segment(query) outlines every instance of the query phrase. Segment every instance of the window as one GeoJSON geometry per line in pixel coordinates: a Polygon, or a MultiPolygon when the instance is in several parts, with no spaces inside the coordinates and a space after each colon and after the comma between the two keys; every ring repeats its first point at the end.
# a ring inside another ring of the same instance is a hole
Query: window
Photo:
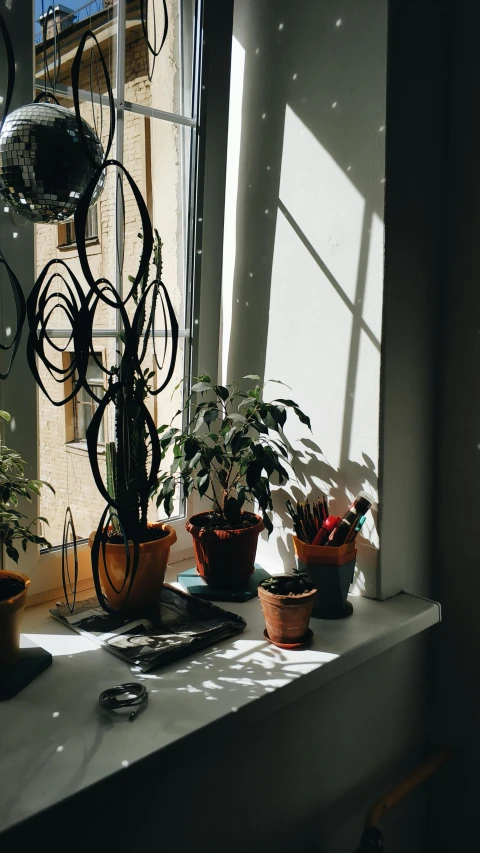
{"type": "MultiPolygon", "coordinates": [[[[72,401],[73,411],[74,442],[86,442],[86,432],[95,412],[98,407],[98,403],[82,388],[72,401]]],[[[102,362],[101,353],[95,353],[96,359],[90,355],[87,371],[87,380],[90,387],[100,400],[104,395],[104,374],[98,365],[98,361],[102,362]]],[[[104,431],[104,425],[102,424],[99,435],[99,444],[105,444],[104,431]]]]}
{"type": "MultiPolygon", "coordinates": [[[[76,244],[75,229],[73,218],[72,220],[58,225],[58,247],[68,247],[76,244]]],[[[94,204],[88,211],[86,232],[86,239],[91,240],[98,239],[98,204],[94,204]]]]}
{"type": "MultiPolygon", "coordinates": [[[[192,301],[193,216],[198,172],[196,146],[198,76],[200,72],[198,15],[201,4],[196,0],[167,0],[168,30],[164,46],[154,62],[146,49],[142,26],[140,0],[90,3],[78,0],[59,10],[61,21],[57,22],[57,47],[62,59],[55,95],[60,104],[72,110],[71,65],[80,40],[88,29],[96,35],[106,62],[114,96],[116,129],[110,157],[121,161],[138,186],[147,205],[153,226],[159,232],[163,245],[163,279],[172,300],[180,328],[180,342],[171,389],[180,384],[172,399],[171,392],[146,402],[158,426],[170,422],[176,411],[183,408],[182,378],[190,372],[190,316],[192,301]]],[[[89,460],[84,448],[86,431],[97,405],[83,389],[69,407],[54,407],[40,391],[38,395],[39,433],[39,476],[53,485],[56,495],[42,494],[40,511],[49,521],[50,542],[61,544],[65,509],[71,507],[78,535],[86,537],[97,525],[104,506],[91,474],[89,460]]],[[[135,274],[141,249],[141,224],[132,192],[121,171],[109,166],[101,199],[89,212],[86,237],[93,242],[88,256],[96,278],[110,281],[123,299],[130,286],[129,277],[135,274]]],[[[83,118],[95,129],[105,149],[109,127],[109,104],[103,74],[92,73],[97,55],[93,39],[86,42],[80,70],[80,110],[83,118]]],[[[95,315],[93,345],[103,365],[114,365],[123,344],[116,310],[101,303],[95,315]]],[[[56,226],[36,225],[36,275],[52,257],[62,258],[61,249],[77,245],[73,220],[56,226]]],[[[53,312],[49,322],[58,350],[52,350],[51,359],[61,365],[68,353],[70,331],[64,312],[53,312]]],[[[53,60],[54,41],[37,26],[35,84],[38,92],[45,89],[44,52],[46,48],[47,64],[53,60]]],[[[92,357],[89,366],[90,379],[102,393],[109,383],[92,357]]],[[[157,31],[164,32],[164,0],[149,0],[149,20],[152,27],[151,5],[155,7],[157,31]]],[[[101,441],[114,440],[114,414],[107,409],[101,441]]],[[[159,305],[155,342],[156,352],[162,352],[165,337],[159,305]]],[[[66,262],[81,283],[84,277],[75,253],[66,262]]],[[[179,538],[183,548],[191,546],[182,520],[179,524],[179,538]]],[[[53,398],[57,391],[49,375],[41,376],[53,398]]],[[[146,363],[154,363],[154,345],[150,341],[146,363]]],[[[184,518],[186,510],[181,499],[177,503],[178,517],[184,518]]],[[[157,517],[156,506],[152,503],[151,516],[157,517]]]]}

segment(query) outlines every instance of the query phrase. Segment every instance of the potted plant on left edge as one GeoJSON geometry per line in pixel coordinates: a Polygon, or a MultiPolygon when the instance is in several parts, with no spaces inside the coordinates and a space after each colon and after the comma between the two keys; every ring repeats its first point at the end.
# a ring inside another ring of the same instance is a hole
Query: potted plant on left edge
{"type": "MultiPolygon", "coordinates": [[[[30,543],[50,548],[50,543],[43,537],[34,532],[36,523],[40,520],[48,524],[45,518],[35,518],[29,524],[27,516],[18,509],[19,500],[24,499],[31,502],[33,494],[39,495],[42,487],[46,486],[53,491],[50,485],[39,480],[25,478],[26,463],[17,452],[1,444],[0,449],[0,542],[4,547],[7,556],[17,564],[20,555],[15,543],[20,543],[24,552],[30,543]]],[[[9,570],[0,570],[0,669],[14,666],[19,656],[20,621],[25,603],[30,579],[25,575],[9,570]]],[[[9,422],[11,416],[7,413],[0,410],[0,418],[9,422]]]]}

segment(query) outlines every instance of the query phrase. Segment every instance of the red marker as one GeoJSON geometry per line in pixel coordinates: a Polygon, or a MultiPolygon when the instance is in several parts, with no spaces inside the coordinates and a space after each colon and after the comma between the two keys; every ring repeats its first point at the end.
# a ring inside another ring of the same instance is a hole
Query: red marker
{"type": "Polygon", "coordinates": [[[321,545],[329,536],[340,522],[342,519],[342,517],[329,516],[324,522],[322,526],[316,535],[311,544],[316,546],[321,545]]]}

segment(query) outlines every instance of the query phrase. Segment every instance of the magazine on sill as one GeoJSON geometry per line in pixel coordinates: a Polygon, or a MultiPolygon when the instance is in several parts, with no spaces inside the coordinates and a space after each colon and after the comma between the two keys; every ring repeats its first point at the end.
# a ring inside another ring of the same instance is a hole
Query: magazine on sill
{"type": "Polygon", "coordinates": [[[53,617],[127,662],[145,672],[185,656],[242,632],[247,625],[244,619],[207,601],[198,599],[165,584],[160,600],[153,605],[147,606],[134,614],[111,616],[102,609],[96,597],[77,602],[72,615],[66,605],[59,603],[49,612],[53,617]]]}

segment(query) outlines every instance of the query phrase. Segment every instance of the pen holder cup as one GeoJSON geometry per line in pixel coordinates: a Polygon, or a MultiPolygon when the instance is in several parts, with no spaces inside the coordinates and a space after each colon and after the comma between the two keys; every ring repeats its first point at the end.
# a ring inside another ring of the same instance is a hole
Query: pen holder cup
{"type": "Polygon", "coordinates": [[[344,618],[353,612],[353,606],[347,600],[350,585],[353,581],[356,559],[355,541],[338,547],[308,545],[294,535],[293,540],[297,567],[298,571],[305,575],[314,585],[317,590],[317,594],[312,615],[317,618],[334,619],[344,618]]]}

